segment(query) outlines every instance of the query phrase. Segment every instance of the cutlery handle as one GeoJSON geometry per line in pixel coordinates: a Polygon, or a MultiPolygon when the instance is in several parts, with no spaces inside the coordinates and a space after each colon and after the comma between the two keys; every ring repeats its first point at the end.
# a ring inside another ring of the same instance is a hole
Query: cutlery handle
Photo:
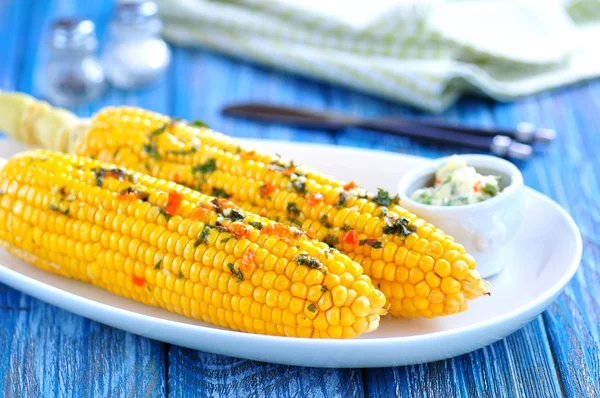
{"type": "Polygon", "coordinates": [[[239,117],[266,122],[274,122],[301,127],[328,130],[338,130],[354,124],[357,120],[356,118],[325,112],[274,105],[255,103],[242,104],[227,106],[222,109],[222,113],[226,115],[239,117]]]}
{"type": "Polygon", "coordinates": [[[411,123],[417,125],[445,130],[458,131],[467,133],[472,135],[489,136],[503,135],[524,143],[543,142],[548,142],[556,139],[556,133],[554,130],[545,128],[538,128],[531,123],[525,122],[519,122],[514,130],[504,129],[496,129],[480,127],[474,127],[454,124],[450,123],[424,120],[401,119],[401,123],[411,123]]]}
{"type": "Polygon", "coordinates": [[[487,136],[479,136],[451,130],[444,130],[391,120],[378,120],[374,119],[357,123],[358,127],[375,130],[388,133],[415,138],[437,143],[458,145],[491,152],[499,156],[506,156],[514,158],[523,159],[530,157],[533,152],[533,148],[528,145],[515,142],[512,138],[503,135],[487,136]]]}

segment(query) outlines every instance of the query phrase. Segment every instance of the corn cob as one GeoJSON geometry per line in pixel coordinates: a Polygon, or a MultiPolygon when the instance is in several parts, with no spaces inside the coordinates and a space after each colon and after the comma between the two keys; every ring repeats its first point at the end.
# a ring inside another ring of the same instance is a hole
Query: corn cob
{"type": "Polygon", "coordinates": [[[185,185],[206,194],[228,197],[246,210],[301,228],[312,236],[337,248],[362,265],[365,271],[388,299],[390,315],[407,317],[432,317],[457,313],[467,309],[468,301],[487,293],[488,286],[475,269],[475,261],[460,244],[433,226],[402,208],[396,199],[383,190],[373,195],[351,183],[345,183],[273,154],[244,147],[238,141],[210,130],[201,124],[181,122],[156,113],[129,107],[105,108],[94,116],[87,133],[78,133],[77,154],[111,162],[185,185]]]}
{"type": "Polygon", "coordinates": [[[228,328],[254,333],[288,336],[345,338],[357,336],[377,328],[386,298],[376,289],[357,263],[325,244],[310,239],[302,232],[243,211],[227,200],[209,197],[176,184],[88,159],[41,150],[24,153],[10,160],[0,171],[0,242],[9,251],[47,271],[88,282],[122,296],[228,328]]]}

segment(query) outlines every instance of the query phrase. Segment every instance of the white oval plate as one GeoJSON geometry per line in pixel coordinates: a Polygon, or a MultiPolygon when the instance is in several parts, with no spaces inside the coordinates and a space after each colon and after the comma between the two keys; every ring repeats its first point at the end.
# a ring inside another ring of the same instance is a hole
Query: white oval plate
{"type": "MultiPolygon", "coordinates": [[[[458,315],[431,320],[383,319],[377,331],[353,340],[324,340],[263,336],[231,331],[128,300],[83,283],[46,273],[0,250],[0,281],[31,296],[93,320],[136,334],[177,345],[224,355],[284,364],[321,367],[384,367],[429,362],[467,353],[497,341],[520,328],[543,311],[562,290],[574,274],[580,262],[582,247],[580,233],[570,216],[554,202],[537,192],[527,188],[526,216],[508,253],[505,271],[493,280],[492,296],[480,298],[472,302],[468,311],[458,315]]],[[[401,174],[429,160],[405,155],[341,147],[268,141],[261,141],[259,145],[300,161],[345,180],[353,180],[370,189],[381,187],[394,191],[401,174]]],[[[2,144],[2,155],[10,154],[8,144],[6,140],[2,144]]]]}

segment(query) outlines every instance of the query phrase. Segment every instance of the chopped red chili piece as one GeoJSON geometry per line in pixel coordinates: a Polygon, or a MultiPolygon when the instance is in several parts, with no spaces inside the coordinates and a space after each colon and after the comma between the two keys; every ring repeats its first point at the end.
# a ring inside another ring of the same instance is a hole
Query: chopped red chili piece
{"type": "Polygon", "coordinates": [[[348,191],[356,187],[356,185],[354,181],[350,181],[350,182],[344,185],[343,188],[344,190],[348,191]]]}
{"type": "Polygon", "coordinates": [[[176,172],[173,176],[172,180],[174,181],[172,182],[179,183],[181,181],[180,178],[180,177],[179,173],[176,172]]]}
{"type": "Polygon", "coordinates": [[[238,223],[232,223],[226,227],[228,231],[234,234],[237,238],[245,237],[249,235],[250,231],[245,225],[238,223]]]}
{"type": "Polygon", "coordinates": [[[319,193],[314,193],[316,194],[310,194],[306,195],[306,200],[308,205],[312,207],[313,206],[317,205],[319,203],[324,201],[324,197],[323,194],[319,193]]]}
{"type": "Polygon", "coordinates": [[[170,191],[168,197],[167,204],[165,210],[166,213],[171,215],[175,215],[179,209],[181,205],[183,199],[183,195],[181,193],[174,191],[170,191]]]}
{"type": "Polygon", "coordinates": [[[262,185],[259,189],[259,195],[264,198],[264,197],[268,197],[269,195],[275,191],[275,190],[274,186],[270,183],[266,183],[268,184],[262,185]]]}
{"type": "Polygon", "coordinates": [[[482,185],[481,181],[479,181],[474,185],[473,189],[476,193],[477,192],[481,191],[482,187],[482,185]]]}
{"type": "Polygon", "coordinates": [[[356,231],[352,229],[353,230],[346,231],[342,236],[342,240],[343,242],[348,244],[355,245],[358,243],[358,237],[356,231]]]}
{"type": "Polygon", "coordinates": [[[134,273],[132,276],[132,281],[134,285],[142,287],[145,283],[145,279],[140,277],[137,277],[134,273]]]}
{"type": "Polygon", "coordinates": [[[124,200],[132,201],[138,199],[138,195],[136,193],[128,191],[124,191],[119,194],[119,199],[124,200]]]}

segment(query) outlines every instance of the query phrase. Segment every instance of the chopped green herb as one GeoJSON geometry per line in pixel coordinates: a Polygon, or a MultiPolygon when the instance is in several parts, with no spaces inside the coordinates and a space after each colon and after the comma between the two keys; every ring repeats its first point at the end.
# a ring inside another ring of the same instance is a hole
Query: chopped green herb
{"type": "Polygon", "coordinates": [[[49,209],[52,211],[54,211],[66,216],[69,216],[69,209],[67,209],[63,210],[59,208],[59,207],[52,204],[50,204],[49,209]]]}
{"type": "Polygon", "coordinates": [[[378,190],[377,195],[373,198],[373,202],[381,206],[390,206],[391,204],[395,204],[399,203],[399,199],[398,196],[390,197],[390,193],[381,188],[378,188],[378,190]]]}
{"type": "Polygon", "coordinates": [[[346,232],[351,230],[354,229],[350,226],[346,224],[345,224],[342,229],[342,230],[346,232]]]}
{"type": "Polygon", "coordinates": [[[171,124],[171,122],[167,122],[162,126],[151,132],[149,136],[149,139],[152,139],[164,133],[169,125],[171,124]]]}
{"type": "MultiPolygon", "coordinates": [[[[298,220],[294,218],[290,217],[285,218],[291,223],[294,225],[296,225],[298,227],[302,227],[302,223],[298,220]]],[[[278,218],[277,216],[275,221],[279,222],[279,216],[278,218]]]]}
{"type": "Polygon", "coordinates": [[[388,213],[388,208],[383,206],[380,208],[381,212],[381,217],[387,217],[388,213]]]}
{"type": "Polygon", "coordinates": [[[334,246],[338,244],[339,242],[339,238],[337,235],[333,234],[328,234],[323,238],[323,242],[327,244],[329,246],[334,246]]]}
{"type": "Polygon", "coordinates": [[[223,243],[226,243],[234,237],[231,236],[229,237],[224,238],[219,242],[223,243]]]}
{"type": "MultiPolygon", "coordinates": [[[[389,223],[383,227],[383,234],[396,234],[405,237],[415,232],[408,225],[410,221],[405,218],[401,218],[394,220],[391,224],[389,223]]],[[[386,219],[386,221],[390,221],[386,219]]]]}
{"type": "Polygon", "coordinates": [[[192,173],[197,173],[208,174],[214,172],[216,168],[216,160],[213,158],[207,160],[204,164],[197,165],[192,167],[192,173]]]}
{"type": "Polygon", "coordinates": [[[322,285],[320,289],[322,291],[320,292],[326,293],[329,289],[324,285],[322,285]]]}
{"type": "Polygon", "coordinates": [[[281,219],[280,216],[276,216],[273,218],[275,220],[273,221],[280,222],[281,219]]]}
{"type": "Polygon", "coordinates": [[[146,285],[148,291],[151,292],[151,289],[149,285],[146,285]]]}
{"type": "Polygon", "coordinates": [[[317,311],[317,306],[316,308],[315,304],[311,303],[311,304],[307,306],[307,310],[313,313],[317,311]]]}
{"type": "Polygon", "coordinates": [[[300,211],[297,206],[296,203],[292,202],[287,204],[287,212],[292,214],[294,216],[299,216],[301,212],[300,211]]]}
{"type": "Polygon", "coordinates": [[[313,257],[305,253],[301,253],[303,254],[298,254],[294,259],[297,263],[299,265],[307,266],[313,269],[322,269],[323,265],[320,261],[313,257]]]}
{"type": "Polygon", "coordinates": [[[336,207],[338,208],[342,208],[346,203],[349,197],[349,194],[345,192],[340,192],[339,196],[336,202],[336,207]]]}
{"type": "Polygon", "coordinates": [[[197,152],[199,148],[196,146],[195,146],[185,150],[179,150],[167,151],[166,153],[169,155],[173,155],[177,156],[184,155],[189,155],[197,152]]]}
{"type": "Polygon", "coordinates": [[[251,221],[247,223],[252,226],[258,230],[262,230],[263,226],[264,225],[260,222],[257,222],[251,221]]]}
{"type": "Polygon", "coordinates": [[[235,277],[241,281],[243,281],[243,275],[241,271],[241,270],[236,271],[234,265],[235,264],[229,263],[227,265],[228,268],[235,277]]]}
{"type": "Polygon", "coordinates": [[[209,126],[205,123],[199,120],[196,120],[192,121],[188,124],[194,127],[203,128],[209,128],[209,126]]]}
{"type": "Polygon", "coordinates": [[[491,196],[496,196],[498,192],[498,187],[499,186],[488,183],[487,182],[483,188],[482,187],[482,192],[491,196]]]}
{"type": "Polygon", "coordinates": [[[151,158],[158,161],[162,159],[155,145],[151,143],[152,144],[145,144],[143,147],[143,151],[148,154],[151,158]]]}
{"type": "Polygon", "coordinates": [[[291,182],[292,186],[297,192],[301,194],[305,194],[306,192],[306,182],[301,180],[302,179],[296,179],[291,182]]]}
{"type": "Polygon", "coordinates": [[[322,214],[320,217],[320,221],[323,226],[327,228],[332,228],[332,225],[328,222],[328,218],[326,214],[322,214]]]}
{"type": "Polygon", "coordinates": [[[239,146],[237,146],[236,151],[236,152],[234,153],[239,154],[242,152],[242,148],[239,146]]]}
{"type": "Polygon", "coordinates": [[[229,231],[227,227],[223,225],[219,222],[217,220],[216,226],[215,224],[215,229],[220,232],[227,232],[229,231]]]}
{"type": "Polygon", "coordinates": [[[169,221],[171,219],[172,215],[168,213],[163,209],[157,206],[161,215],[164,216],[167,221],[169,221]]]}
{"type": "Polygon", "coordinates": [[[375,239],[364,239],[359,241],[359,245],[363,245],[366,244],[372,247],[373,248],[378,249],[383,247],[383,243],[382,242],[375,239]]]}
{"type": "Polygon", "coordinates": [[[229,209],[224,212],[224,216],[234,222],[243,220],[246,217],[243,213],[236,209],[229,209]]]}
{"type": "Polygon", "coordinates": [[[150,162],[146,162],[145,164],[145,168],[148,172],[149,171],[151,170],[151,166],[150,162]]]}
{"type": "Polygon", "coordinates": [[[194,247],[196,247],[200,245],[200,244],[207,243],[208,235],[210,231],[211,227],[207,225],[208,226],[205,226],[199,235],[198,238],[194,244],[194,247]]]}
{"type": "Polygon", "coordinates": [[[160,269],[163,261],[163,259],[160,260],[155,264],[154,269],[156,270],[160,269]]]}
{"type": "Polygon", "coordinates": [[[230,193],[229,195],[225,190],[219,188],[213,187],[211,192],[211,196],[223,198],[227,198],[226,199],[231,197],[230,193]]]}
{"type": "Polygon", "coordinates": [[[116,158],[120,152],[123,147],[119,147],[113,152],[112,157],[115,158],[116,158]]]}
{"type": "Polygon", "coordinates": [[[178,280],[183,278],[184,276],[182,272],[180,271],[178,275],[178,279],[177,277],[178,280]]]}

